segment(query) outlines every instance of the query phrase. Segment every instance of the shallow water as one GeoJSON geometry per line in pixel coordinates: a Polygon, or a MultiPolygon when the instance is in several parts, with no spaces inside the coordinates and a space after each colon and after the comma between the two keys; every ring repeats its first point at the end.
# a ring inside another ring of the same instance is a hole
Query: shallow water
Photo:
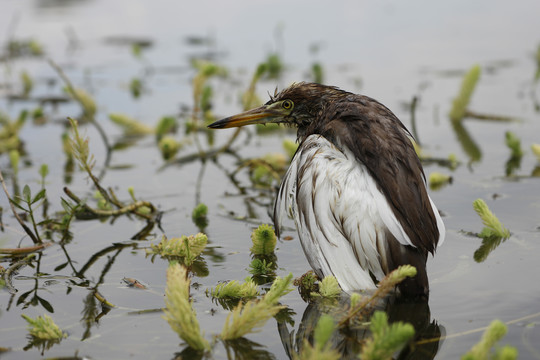
{"type": "MultiPolygon", "coordinates": [[[[90,92],[99,106],[97,117],[113,142],[124,140],[121,131],[107,119],[110,112],[125,113],[153,126],[163,115],[179,115],[182,108],[193,106],[191,57],[209,57],[229,68],[229,79],[211,81],[214,91],[213,111],[218,117],[240,112],[239,94],[247,88],[253,69],[272,51],[279,51],[287,68],[281,79],[260,81],[257,93],[263,99],[277,86],[281,89],[292,81],[309,80],[309,68],[316,60],[323,65],[326,83],[374,97],[392,109],[409,128],[411,124],[408,107],[414,95],[420,97],[416,113],[419,139],[429,157],[444,158],[455,153],[461,164],[454,170],[425,163],[426,174],[436,171],[452,175],[454,182],[430,194],[444,216],[447,232],[445,242],[428,264],[431,283],[430,304],[388,304],[387,309],[393,319],[412,321],[426,339],[442,333],[445,337],[418,350],[411,358],[456,359],[479,340],[484,327],[496,318],[508,323],[508,333],[500,343],[518,347],[521,359],[540,358],[538,255],[540,251],[540,178],[531,175],[540,164],[529,149],[531,144],[540,142],[540,86],[533,81],[537,70],[534,55],[539,43],[538,2],[454,2],[439,5],[427,1],[372,3],[344,2],[331,7],[305,2],[274,2],[264,5],[239,1],[227,5],[131,1],[129,5],[103,1],[3,1],[0,7],[0,40],[34,38],[43,44],[46,54],[61,66],[74,84],[90,92]],[[455,133],[447,116],[464,72],[477,62],[484,69],[470,106],[475,112],[516,117],[520,122],[504,123],[467,119],[463,123],[466,133],[455,133]],[[471,205],[476,198],[483,198],[513,235],[479,263],[473,259],[482,239],[467,234],[481,231],[483,225],[471,205]],[[520,137],[525,154],[513,176],[506,176],[505,165],[511,154],[503,142],[506,130],[520,137]],[[124,36],[149,39],[153,46],[142,50],[142,60],[132,56],[130,46],[109,41],[124,36]],[[127,90],[132,77],[143,77],[146,90],[139,99],[133,99],[127,90]],[[197,45],[185,38],[198,36],[211,44],[197,45]],[[311,44],[320,44],[318,53],[308,51],[311,44]],[[463,147],[465,137],[476,147],[463,147]]],[[[18,291],[13,297],[5,288],[0,291],[0,347],[12,348],[2,359],[40,358],[40,349],[22,349],[28,344],[26,325],[20,313],[34,317],[48,313],[43,305],[25,307],[21,295],[39,286],[38,295],[54,307],[53,320],[70,335],[43,353],[44,357],[88,356],[94,358],[172,358],[186,348],[158,312],[139,312],[164,307],[166,260],[145,258],[144,247],[159,241],[163,231],[155,227],[147,241],[130,241],[146,222],[122,216],[114,221],[76,221],[71,228],[75,238],[63,247],[54,244],[40,254],[39,280],[33,267],[23,267],[12,283],[18,291]],[[81,319],[93,298],[87,288],[101,282],[98,291],[117,307],[86,325],[81,319]],[[121,279],[131,277],[149,286],[147,291],[128,288],[121,279]]],[[[205,295],[204,290],[222,281],[248,277],[250,233],[258,223],[271,223],[268,214],[272,191],[253,188],[246,171],[237,172],[238,188],[229,175],[239,165],[236,157],[224,154],[211,161],[166,166],[152,136],[137,139],[133,146],[113,152],[109,168],[103,169],[106,154],[101,139],[93,127],[86,128],[104,185],[113,187],[121,199],[128,199],[127,186],[134,186],[136,197],[150,201],[165,211],[161,223],[164,234],[170,237],[198,233],[190,213],[199,200],[209,206],[208,248],[203,256],[208,272],[193,279],[200,287],[192,291],[199,320],[208,340],[220,332],[228,312],[205,295]]],[[[44,126],[27,123],[20,134],[26,152],[16,181],[39,189],[38,167],[45,162],[50,170],[46,185],[51,212],[62,210],[59,200],[66,185],[78,195],[91,197],[91,187],[84,173],[77,170],[66,184],[61,139],[63,118],[79,116],[79,105],[72,102],[43,108],[49,120],[44,126]]],[[[35,100],[13,101],[7,96],[20,88],[19,73],[26,69],[36,83],[31,97],[62,95],[63,84],[44,58],[18,58],[5,64],[0,72],[0,110],[14,119],[22,109],[36,108],[35,100]]],[[[211,354],[215,358],[287,358],[284,326],[271,319],[259,333],[249,334],[244,342],[232,345],[218,343],[211,354]]],[[[270,152],[282,152],[282,138],[294,139],[294,133],[282,132],[257,137],[251,128],[235,144],[240,158],[258,157],[270,152]]],[[[294,239],[277,243],[278,275],[301,275],[309,268],[291,225],[284,235],[294,239]]],[[[0,248],[32,245],[10,213],[5,195],[0,196],[5,230],[0,233],[0,248]]],[[[300,332],[320,315],[294,291],[281,300],[293,313],[294,326],[285,327],[300,332]]],[[[11,192],[14,186],[7,154],[0,154],[0,166],[11,192]]],[[[232,130],[215,133],[218,146],[228,139],[232,130]]],[[[182,149],[178,157],[197,152],[193,143],[182,149]]],[[[358,332],[351,343],[355,344],[363,335],[358,332]]]]}

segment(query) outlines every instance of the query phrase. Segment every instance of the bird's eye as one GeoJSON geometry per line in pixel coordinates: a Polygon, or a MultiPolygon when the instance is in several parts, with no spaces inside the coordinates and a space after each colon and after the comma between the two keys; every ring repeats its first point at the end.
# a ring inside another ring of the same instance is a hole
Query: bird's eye
{"type": "Polygon", "coordinates": [[[282,105],[283,109],[287,110],[291,110],[293,107],[293,102],[290,100],[286,100],[282,102],[282,105]]]}

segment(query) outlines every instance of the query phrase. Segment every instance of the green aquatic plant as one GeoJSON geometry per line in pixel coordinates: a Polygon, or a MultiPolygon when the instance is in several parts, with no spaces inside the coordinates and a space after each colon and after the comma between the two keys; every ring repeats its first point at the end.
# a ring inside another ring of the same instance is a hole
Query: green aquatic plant
{"type": "Polygon", "coordinates": [[[269,291],[259,300],[251,300],[245,303],[239,303],[227,317],[220,336],[221,339],[226,341],[240,338],[249,333],[256,331],[261,327],[272,317],[279,311],[285,307],[277,304],[279,299],[291,291],[290,285],[292,280],[292,274],[290,274],[283,278],[278,277],[274,281],[269,291]]]}
{"type": "Polygon", "coordinates": [[[23,86],[22,95],[27,98],[30,94],[33,88],[33,81],[27,71],[23,71],[21,74],[21,79],[23,86]]]}
{"type": "Polygon", "coordinates": [[[192,214],[192,219],[194,223],[199,229],[204,229],[207,225],[208,227],[208,217],[207,219],[208,212],[208,208],[204,203],[200,203],[193,209],[192,214]]]}
{"type": "Polygon", "coordinates": [[[18,201],[12,201],[13,205],[23,211],[30,218],[30,222],[32,226],[33,230],[33,236],[32,238],[34,242],[39,244],[43,243],[37,227],[43,225],[50,222],[46,219],[40,222],[37,222],[35,214],[35,208],[40,207],[46,195],[46,190],[43,188],[36,194],[33,197],[29,186],[25,185],[22,192],[22,196],[18,196],[16,197],[18,201]],[[26,204],[24,207],[23,203],[26,204]]]}
{"type": "Polygon", "coordinates": [[[182,148],[182,144],[176,140],[173,136],[166,135],[161,138],[158,143],[158,146],[161,152],[162,156],[164,160],[169,160],[173,158],[178,152],[182,148]]]}
{"type": "Polygon", "coordinates": [[[27,118],[28,112],[27,110],[24,110],[19,113],[19,115],[15,121],[13,121],[6,115],[0,112],[0,124],[3,126],[0,129],[0,140],[3,142],[7,141],[14,136],[18,138],[18,134],[20,129],[22,128],[25,123],[27,118]]]}
{"type": "Polygon", "coordinates": [[[39,174],[41,178],[41,183],[42,189],[45,185],[45,180],[49,173],[49,168],[47,164],[42,164],[39,169],[39,174]]]}
{"type": "Polygon", "coordinates": [[[315,297],[330,298],[335,298],[341,294],[341,289],[337,280],[333,275],[328,275],[321,280],[319,284],[319,288],[318,292],[311,292],[311,296],[315,297]]]}
{"type": "Polygon", "coordinates": [[[45,314],[44,316],[38,316],[37,318],[33,319],[28,316],[24,314],[20,314],[28,323],[28,329],[31,336],[37,339],[44,340],[59,340],[66,337],[68,336],[56,325],[51,317],[45,314]]]}
{"type": "Polygon", "coordinates": [[[402,265],[385,276],[379,283],[377,288],[371,296],[363,296],[360,298],[357,297],[351,298],[351,306],[345,315],[343,316],[338,325],[341,327],[349,324],[356,318],[361,315],[371,306],[384,297],[400,283],[407,278],[416,276],[417,272],[416,268],[411,265],[402,265]],[[353,299],[354,301],[354,306],[352,306],[353,299]]]}
{"type": "Polygon", "coordinates": [[[79,132],[78,123],[76,120],[69,118],[68,119],[71,125],[72,134],[69,139],[69,151],[65,151],[72,154],[79,163],[80,168],[88,173],[90,177],[94,182],[98,182],[91,174],[92,169],[95,165],[95,161],[94,156],[90,153],[89,142],[89,138],[81,136],[79,132]]]}
{"type": "Polygon", "coordinates": [[[482,231],[478,235],[479,237],[484,238],[497,237],[505,239],[510,237],[510,233],[490,210],[488,206],[483,199],[478,199],[473,202],[473,207],[482,220],[482,221],[485,226],[482,231]]]}
{"type": "Polygon", "coordinates": [[[97,107],[96,103],[91,95],[84,90],[79,88],[73,88],[69,86],[65,88],[65,92],[82,106],[84,118],[85,117],[89,119],[93,119],[97,111],[97,107]]]}
{"type": "Polygon", "coordinates": [[[236,280],[221,283],[217,285],[213,288],[206,291],[206,293],[214,298],[221,299],[246,299],[255,297],[259,295],[259,291],[255,282],[249,277],[247,277],[242,284],[236,280]]]}
{"type": "Polygon", "coordinates": [[[449,175],[444,174],[437,172],[431,172],[429,176],[428,181],[429,185],[432,190],[438,189],[447,184],[452,182],[452,177],[449,175]]]}
{"type": "Polygon", "coordinates": [[[27,56],[35,56],[35,57],[43,55],[44,51],[42,46],[37,40],[33,39],[27,40],[10,40],[7,45],[7,49],[10,57],[14,57],[27,56]]]}
{"type": "Polygon", "coordinates": [[[267,72],[266,72],[268,79],[278,79],[282,74],[284,70],[284,65],[279,54],[275,53],[270,53],[272,54],[269,54],[266,60],[266,68],[267,72]]]}
{"type": "Polygon", "coordinates": [[[156,209],[152,203],[145,201],[136,201],[129,204],[125,204],[119,201],[111,188],[108,193],[101,185],[99,180],[92,171],[95,164],[95,160],[89,149],[89,139],[80,135],[77,122],[78,121],[68,118],[72,126],[71,129],[72,133],[69,140],[69,148],[68,152],[77,160],[80,168],[85,171],[106,203],[113,204],[116,208],[105,209],[106,207],[95,209],[87,205],[86,202],[80,199],[66,187],[64,191],[68,196],[80,206],[79,209],[81,214],[83,212],[94,217],[98,217],[119,216],[127,213],[131,213],[144,218],[150,221],[154,221],[154,216],[156,213],[156,209]]]}
{"type": "Polygon", "coordinates": [[[531,147],[531,149],[534,154],[537,158],[538,161],[540,161],[540,144],[532,144],[531,147]]]}
{"type": "Polygon", "coordinates": [[[481,67],[478,65],[474,65],[465,75],[462,81],[460,91],[456,98],[453,101],[452,108],[449,114],[450,119],[455,122],[462,120],[465,116],[473,93],[481,74],[481,67]]]}
{"type": "Polygon", "coordinates": [[[266,224],[263,224],[253,231],[251,235],[252,243],[251,252],[255,255],[269,255],[273,253],[276,247],[277,239],[274,230],[271,226],[266,224]]]}
{"type": "Polygon", "coordinates": [[[298,287],[299,291],[303,298],[311,296],[311,294],[317,292],[319,286],[318,282],[318,278],[313,271],[308,271],[307,273],[303,274],[300,278],[296,278],[293,284],[298,287]]]}
{"type": "Polygon", "coordinates": [[[190,282],[186,268],[176,263],[170,266],[167,270],[167,286],[165,294],[165,300],[166,308],[164,311],[164,319],[168,322],[170,326],[179,336],[184,341],[191,347],[196,350],[201,351],[210,350],[210,345],[201,332],[198,320],[193,306],[193,302],[189,297],[190,282]]]}
{"type": "Polygon", "coordinates": [[[390,324],[388,322],[388,317],[386,313],[382,311],[375,311],[370,320],[370,324],[369,328],[372,334],[372,336],[366,340],[361,352],[359,358],[363,360],[383,360],[392,359],[393,354],[400,349],[411,340],[414,335],[414,329],[412,325],[407,323],[397,322],[390,324]]]}
{"type": "Polygon", "coordinates": [[[172,116],[163,116],[158,122],[156,126],[155,125],[155,130],[156,136],[158,140],[160,139],[167,134],[175,131],[178,125],[178,122],[176,118],[172,116]]]}
{"type": "Polygon", "coordinates": [[[9,155],[10,164],[13,172],[13,175],[16,177],[18,174],[20,158],[20,154],[18,150],[16,149],[12,149],[14,150],[10,150],[8,155],[9,155]]]}
{"type": "Polygon", "coordinates": [[[137,99],[138,98],[139,98],[142,92],[143,86],[141,80],[138,78],[133,78],[130,82],[129,88],[132,96],[137,99]]]}
{"type": "Polygon", "coordinates": [[[492,355],[492,348],[503,338],[507,331],[507,326],[499,320],[493,320],[483,334],[481,340],[471,348],[472,349],[460,358],[463,360],[486,360],[490,359],[497,360],[517,360],[518,352],[516,348],[509,346],[505,346],[499,349],[492,355]]]}
{"type": "Polygon", "coordinates": [[[319,63],[317,62],[312,64],[311,70],[313,81],[316,83],[322,84],[324,79],[324,74],[322,65],[319,63]]]}
{"type": "Polygon", "coordinates": [[[311,345],[307,339],[305,339],[300,354],[295,354],[293,358],[297,360],[310,360],[314,359],[321,360],[337,360],[341,358],[341,356],[336,350],[331,348],[331,344],[329,341],[336,328],[333,317],[327,314],[322,314],[318,321],[313,334],[313,345],[311,345]]]}
{"type": "Polygon", "coordinates": [[[257,276],[262,276],[272,274],[274,271],[274,263],[269,261],[268,263],[265,258],[261,260],[261,259],[256,258],[254,259],[253,259],[249,266],[249,271],[252,275],[257,276]]]}
{"type": "Polygon", "coordinates": [[[521,158],[523,155],[523,151],[521,147],[521,143],[520,139],[512,132],[508,131],[505,134],[505,142],[507,146],[511,151],[511,156],[514,158],[521,158]]]}
{"type": "Polygon", "coordinates": [[[146,249],[146,254],[159,255],[163,257],[171,256],[184,258],[184,263],[189,266],[193,263],[196,257],[200,255],[207,245],[208,239],[206,235],[202,233],[195,234],[197,235],[183,236],[179,238],[174,238],[168,239],[164,234],[160,243],[156,245],[152,244],[150,245],[150,249],[146,249]]]}
{"type": "Polygon", "coordinates": [[[154,129],[151,127],[131,117],[124,114],[114,113],[110,113],[109,118],[112,122],[121,127],[126,135],[145,135],[154,133],[154,129]]]}

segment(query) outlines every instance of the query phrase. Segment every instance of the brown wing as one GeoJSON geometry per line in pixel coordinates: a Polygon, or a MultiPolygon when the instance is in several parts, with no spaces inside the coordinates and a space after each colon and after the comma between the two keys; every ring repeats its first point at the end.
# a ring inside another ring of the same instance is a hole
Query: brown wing
{"type": "Polygon", "coordinates": [[[388,201],[396,217],[413,244],[423,252],[434,252],[439,239],[439,232],[436,220],[425,185],[425,178],[422,167],[409,138],[409,133],[402,123],[387,107],[368,97],[350,94],[346,97],[346,101],[337,102],[322,110],[321,117],[334,120],[316,123],[312,126],[319,128],[309,129],[308,133],[319,133],[337,146],[347,146],[355,155],[358,161],[363,163],[373,177],[388,201]]]}

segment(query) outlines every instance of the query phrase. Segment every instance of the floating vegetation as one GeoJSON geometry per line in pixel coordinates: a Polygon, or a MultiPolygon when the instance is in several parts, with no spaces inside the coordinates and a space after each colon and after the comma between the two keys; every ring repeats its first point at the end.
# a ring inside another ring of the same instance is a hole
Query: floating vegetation
{"type": "Polygon", "coordinates": [[[479,262],[483,262],[493,250],[499,246],[503,241],[510,237],[510,233],[508,229],[506,229],[494,214],[490,210],[484,200],[478,199],[473,202],[473,208],[481,218],[485,226],[481,232],[477,236],[483,239],[480,247],[475,251],[474,256],[475,261],[479,262]]]}
{"type": "Polygon", "coordinates": [[[366,340],[359,358],[363,360],[378,360],[391,359],[394,353],[402,348],[405,344],[411,340],[414,335],[414,329],[412,325],[407,323],[397,322],[390,324],[388,322],[388,317],[386,313],[381,311],[375,311],[370,320],[370,324],[369,328],[372,334],[372,336],[366,340]]]}
{"type": "Polygon", "coordinates": [[[360,298],[355,297],[351,299],[352,304],[354,299],[354,306],[351,305],[346,315],[342,317],[339,323],[339,327],[345,326],[350,324],[358,318],[362,319],[362,316],[370,306],[373,306],[379,300],[383,298],[400,283],[407,278],[416,276],[417,272],[416,267],[409,265],[402,265],[387,275],[379,282],[378,287],[371,296],[364,296],[360,298]]]}
{"type": "Polygon", "coordinates": [[[19,169],[20,155],[19,151],[16,149],[12,149],[14,150],[10,150],[8,154],[10,162],[10,163],[14,176],[17,177],[19,169]]]}
{"type": "Polygon", "coordinates": [[[124,114],[114,113],[109,114],[109,118],[112,122],[121,127],[126,135],[145,135],[154,133],[154,130],[149,126],[143,123],[124,114]]]}
{"type": "Polygon", "coordinates": [[[167,134],[175,132],[178,125],[178,122],[176,118],[171,116],[163,116],[158,122],[158,123],[155,128],[155,130],[156,136],[158,140],[160,139],[167,134]]]}
{"type": "Polygon", "coordinates": [[[175,157],[175,156],[182,147],[182,144],[176,140],[173,136],[167,135],[159,139],[158,145],[159,149],[164,160],[169,160],[175,157]]]}
{"type": "Polygon", "coordinates": [[[30,94],[34,86],[32,78],[30,76],[27,71],[23,71],[21,74],[21,80],[23,85],[22,94],[24,97],[28,97],[30,94]]]}
{"type": "Polygon", "coordinates": [[[270,290],[258,301],[252,300],[245,303],[239,303],[237,307],[228,315],[221,333],[220,338],[225,341],[230,340],[237,339],[249,333],[256,331],[261,327],[280,310],[285,307],[277,304],[278,300],[292,290],[290,286],[292,278],[292,274],[282,278],[278,277],[273,283],[270,290]]]}
{"type": "Polygon", "coordinates": [[[208,220],[207,216],[208,214],[208,208],[204,203],[200,203],[193,209],[192,214],[192,219],[194,223],[199,229],[203,229],[207,227],[208,225],[208,220]]]}
{"type": "Polygon", "coordinates": [[[158,146],[164,160],[169,160],[173,158],[178,152],[182,148],[182,144],[176,140],[173,136],[167,135],[159,139],[158,146]]]}
{"type": "Polygon", "coordinates": [[[521,142],[519,138],[512,132],[508,130],[505,134],[505,142],[507,146],[511,151],[511,156],[514,158],[521,158],[523,155],[523,151],[521,147],[521,142]]]}
{"type": "Polygon", "coordinates": [[[304,274],[299,278],[295,279],[293,284],[298,287],[299,292],[304,299],[312,296],[312,293],[317,293],[319,287],[318,278],[313,271],[309,271],[304,274]]]}
{"type": "Polygon", "coordinates": [[[456,98],[453,101],[452,108],[449,114],[450,119],[455,122],[462,120],[465,116],[468,109],[468,106],[473,93],[481,74],[481,67],[478,65],[474,65],[467,73],[463,78],[460,91],[456,98]]]}
{"type": "Polygon", "coordinates": [[[446,185],[452,182],[452,177],[449,175],[444,174],[437,172],[431,172],[429,176],[428,181],[430,189],[434,190],[439,189],[445,185],[446,185]]]}
{"type": "Polygon", "coordinates": [[[51,317],[47,315],[39,316],[37,318],[33,319],[28,316],[24,314],[20,314],[28,323],[28,329],[31,336],[41,340],[59,340],[68,336],[64,332],[55,324],[51,317]]]}
{"type": "MultiPolygon", "coordinates": [[[[159,57],[157,52],[143,59],[143,49],[153,41],[129,37],[113,40],[126,46],[123,55],[136,57],[137,73],[127,74],[133,66],[123,69],[125,87],[108,77],[118,64],[78,63],[81,52],[73,52],[66,70],[74,76],[75,88],[60,68],[50,61],[67,88],[65,95],[60,91],[64,84],[40,70],[42,58],[18,63],[3,48],[0,57],[5,62],[6,78],[0,85],[6,115],[0,113],[0,153],[4,154],[2,185],[14,189],[0,209],[1,249],[0,288],[5,290],[4,311],[19,314],[26,309],[63,310],[58,290],[75,299],[88,290],[79,301],[81,320],[70,326],[84,340],[102,337],[113,323],[121,331],[133,316],[162,313],[162,284],[154,283],[148,291],[134,291],[147,286],[135,279],[150,266],[139,256],[142,252],[169,262],[164,318],[187,346],[183,349],[176,348],[175,335],[159,345],[178,358],[273,358],[281,340],[288,355],[298,359],[339,359],[345,349],[356,358],[361,352],[365,358],[411,357],[428,349],[435,353],[445,331],[430,316],[429,308],[418,311],[418,303],[402,312],[400,297],[388,296],[403,279],[414,274],[414,268],[403,268],[385,278],[376,290],[344,295],[333,276],[319,279],[311,271],[294,281],[305,304],[295,294],[282,298],[290,289],[290,279],[278,279],[267,292],[278,271],[277,240],[271,226],[265,225],[253,232],[252,255],[236,254],[220,246],[218,223],[208,225],[208,210],[225,214],[226,220],[252,224],[267,218],[273,192],[298,147],[291,129],[277,125],[257,126],[256,134],[244,128],[216,136],[204,126],[231,105],[249,109],[265,102],[265,90],[285,86],[284,72],[287,68],[279,51],[273,52],[254,69],[251,80],[249,70],[232,68],[230,79],[218,57],[224,53],[219,45],[202,36],[205,48],[192,49],[193,67],[159,57]],[[390,318],[412,319],[416,325],[432,327],[430,334],[418,327],[417,341],[400,354],[396,353],[407,341],[410,328],[394,330],[388,319],[372,313],[383,306],[390,318]],[[88,138],[81,129],[86,125],[95,125],[99,132],[147,136],[143,141],[136,136],[123,136],[111,147],[104,136],[105,148],[92,154],[88,138]],[[120,281],[123,295],[149,298],[137,312],[115,294],[114,305],[103,296],[120,281]],[[174,228],[192,228],[191,220],[202,233],[170,239],[160,235],[174,228]],[[144,196],[163,202],[158,207],[137,198],[129,182],[134,179],[144,187],[144,196]],[[116,112],[133,106],[143,108],[151,115],[138,120],[116,112]],[[223,197],[204,189],[209,177],[222,179],[223,197]],[[274,316],[280,333],[267,323],[259,345],[250,337],[274,316]],[[186,181],[195,186],[194,201],[183,201],[191,193],[183,187],[186,181]],[[289,333],[290,347],[282,328],[296,325],[298,330],[289,333]],[[81,127],[72,119],[68,125],[63,119],[78,112],[81,127]],[[233,268],[245,274],[225,283],[233,268]],[[209,247],[205,231],[214,234],[216,245],[209,247]],[[173,95],[173,105],[160,95],[165,91],[173,95]],[[124,233],[134,226],[144,227],[134,235],[124,233]],[[116,152],[132,145],[137,148],[134,153],[116,152]],[[136,275],[124,270],[126,264],[140,270],[136,275]],[[193,102],[185,96],[192,80],[193,102]],[[212,285],[200,280],[212,271],[212,285]],[[109,112],[121,129],[106,121],[109,112]],[[150,113],[156,105],[168,114],[150,113]],[[63,183],[66,187],[64,198],[57,194],[63,183]],[[13,228],[18,220],[26,233],[13,228]],[[14,207],[13,215],[6,212],[7,205],[14,207]],[[158,150],[165,161],[154,158],[158,150]],[[134,156],[135,152],[150,154],[145,157],[134,156]],[[260,81],[267,81],[262,89],[257,89],[260,81]],[[275,145],[277,153],[265,151],[275,145]],[[126,101],[118,107],[118,96],[126,101]],[[230,314],[226,322],[215,322],[230,314]],[[105,132],[97,126],[104,121],[105,132]],[[75,161],[84,172],[76,171],[75,161]],[[167,174],[158,171],[169,166],[167,174]],[[34,122],[27,124],[28,113],[34,122]],[[217,344],[216,354],[209,354],[217,344]],[[269,134],[265,139],[256,135],[269,134]]],[[[468,170],[478,172],[473,163],[481,159],[482,152],[464,127],[464,118],[504,119],[473,114],[468,108],[478,80],[468,75],[455,102],[461,109],[451,123],[470,162],[468,170]]],[[[435,124],[440,100],[418,106],[432,80],[424,78],[416,94],[400,94],[411,98],[412,131],[416,138],[415,110],[424,118],[433,107],[435,124]]],[[[515,349],[484,340],[472,349],[473,358],[516,358],[515,349]]],[[[445,151],[445,145],[433,147],[426,140],[417,149],[423,163],[454,169],[459,165],[455,156],[432,158],[428,151],[445,151]]],[[[322,63],[313,61],[307,65],[296,64],[287,77],[301,76],[322,83],[327,72],[322,63]]],[[[8,28],[6,43],[22,57],[44,53],[38,42],[13,40],[14,28],[8,28]]],[[[489,228],[473,258],[479,262],[505,240],[489,228]]],[[[505,136],[512,158],[520,158],[532,136],[520,128],[521,141],[510,131],[505,136]]],[[[358,67],[345,64],[333,69],[328,73],[342,72],[344,82],[360,87],[358,67]]],[[[287,270],[300,250],[293,242],[284,244],[280,252],[295,250],[279,259],[281,272],[287,270]]],[[[432,189],[450,182],[449,174],[431,173],[428,182],[432,189]]],[[[110,357],[122,357],[126,346],[117,346],[110,357]]],[[[540,144],[531,146],[539,160],[535,171],[540,171],[540,144]]],[[[26,334],[23,327],[7,323],[19,333],[3,339],[26,334]]],[[[69,351],[75,342],[63,342],[58,352],[69,351]]],[[[7,342],[13,352],[25,351],[36,343],[24,348],[7,342]]],[[[537,107],[537,90],[531,88],[531,99],[537,107]]],[[[70,52],[75,38],[73,28],[68,39],[70,52]]],[[[134,347],[141,357],[151,350],[134,347]]],[[[154,321],[138,329],[147,332],[154,321]]],[[[29,320],[47,322],[47,316],[29,320]]],[[[462,177],[460,187],[471,183],[462,177]]],[[[531,181],[520,181],[521,186],[529,186],[531,181]]],[[[467,177],[467,170],[458,174],[467,177]]]]}
{"type": "Polygon", "coordinates": [[[108,193],[101,185],[100,181],[92,172],[95,165],[95,160],[89,149],[89,142],[87,138],[81,136],[78,130],[78,125],[76,120],[68,118],[72,127],[72,136],[69,141],[70,151],[73,156],[78,162],[81,169],[85,171],[100,194],[101,204],[101,208],[95,209],[89,206],[66,187],[64,188],[64,192],[77,204],[80,210],[76,215],[82,218],[117,216],[129,213],[133,213],[154,223],[155,208],[152,203],[145,201],[135,201],[130,204],[125,204],[119,201],[111,188],[108,193]],[[105,203],[108,203],[115,206],[108,209],[105,203]]]}
{"type": "Polygon", "coordinates": [[[143,88],[142,81],[138,78],[133,78],[130,82],[129,88],[132,96],[135,98],[139,98],[142,92],[143,88]]]}
{"type": "Polygon", "coordinates": [[[9,117],[5,115],[0,112],[0,124],[3,126],[0,129],[0,140],[5,141],[9,141],[10,138],[14,137],[18,137],[18,133],[25,123],[27,118],[28,112],[27,110],[22,110],[19,115],[15,121],[11,121],[9,117]]]}
{"type": "Polygon", "coordinates": [[[163,257],[181,257],[184,259],[184,263],[189,266],[189,265],[193,264],[194,260],[200,255],[207,245],[208,239],[206,235],[202,233],[195,234],[197,235],[183,236],[179,238],[174,238],[168,239],[164,234],[160,243],[156,245],[152,244],[150,246],[151,248],[146,250],[146,254],[159,255],[163,257]]]}
{"type": "Polygon", "coordinates": [[[540,161],[540,144],[532,144],[531,147],[531,149],[534,154],[537,158],[538,161],[540,161]]]}
{"type": "Polygon", "coordinates": [[[65,88],[65,92],[81,105],[83,112],[83,116],[90,119],[93,119],[97,111],[97,106],[92,96],[85,91],[86,90],[75,88],[68,87],[65,88]]]}
{"type": "Polygon", "coordinates": [[[324,80],[324,77],[323,68],[321,64],[317,62],[317,63],[312,64],[311,70],[313,81],[316,83],[323,84],[324,80]]]}
{"type": "Polygon", "coordinates": [[[252,232],[251,237],[253,245],[250,250],[254,255],[269,255],[273,254],[276,246],[277,240],[274,230],[271,226],[266,224],[262,224],[256,229],[252,232]]]}
{"type": "Polygon", "coordinates": [[[167,270],[167,286],[165,294],[165,300],[166,308],[164,312],[164,317],[171,327],[179,336],[183,340],[192,348],[199,351],[210,350],[210,345],[201,332],[198,320],[192,302],[189,297],[190,282],[186,269],[178,264],[172,264],[167,270]]]}
{"type": "Polygon", "coordinates": [[[341,289],[337,280],[333,275],[328,275],[321,280],[319,284],[319,288],[318,292],[312,292],[310,296],[316,297],[320,297],[329,299],[330,298],[334,298],[338,297],[341,293],[341,289]]]}
{"type": "Polygon", "coordinates": [[[17,58],[15,57],[31,56],[35,57],[42,56],[44,52],[42,45],[38,41],[34,39],[27,40],[10,40],[7,45],[8,53],[10,57],[17,58]]]}
{"type": "Polygon", "coordinates": [[[485,331],[480,341],[473,346],[471,350],[461,357],[462,360],[486,360],[490,359],[499,360],[512,360],[517,359],[518,353],[516,348],[509,346],[505,346],[496,350],[497,351],[493,354],[492,348],[503,338],[507,331],[506,325],[499,320],[493,320],[485,331]]]}
{"type": "Polygon", "coordinates": [[[485,226],[478,236],[482,238],[486,238],[497,237],[505,239],[510,237],[510,233],[508,229],[506,229],[494,214],[490,210],[488,206],[483,199],[478,199],[473,202],[473,207],[482,220],[482,221],[485,226]]]}
{"type": "Polygon", "coordinates": [[[332,345],[329,341],[336,328],[332,316],[325,314],[319,318],[313,334],[313,344],[312,346],[306,338],[304,341],[300,355],[295,354],[294,359],[303,360],[319,359],[322,360],[337,360],[341,358],[341,355],[334,349],[332,349],[332,345]]]}
{"type": "Polygon", "coordinates": [[[264,186],[270,186],[275,181],[280,180],[281,176],[280,174],[284,172],[288,164],[288,160],[283,153],[269,153],[260,158],[247,160],[244,164],[250,167],[251,171],[250,173],[253,183],[264,186]]]}
{"type": "Polygon", "coordinates": [[[284,70],[284,65],[279,54],[275,53],[271,53],[273,54],[269,54],[266,60],[266,70],[267,78],[270,79],[278,79],[282,74],[284,70]]]}
{"type": "Polygon", "coordinates": [[[247,277],[242,284],[236,280],[221,283],[217,285],[213,288],[206,291],[206,293],[214,298],[221,299],[247,299],[255,297],[259,295],[259,291],[255,282],[249,277],[247,277]]]}
{"type": "Polygon", "coordinates": [[[252,275],[256,276],[260,276],[269,275],[273,274],[275,267],[273,262],[267,262],[266,259],[260,259],[257,258],[253,259],[249,266],[249,271],[252,275]]]}

